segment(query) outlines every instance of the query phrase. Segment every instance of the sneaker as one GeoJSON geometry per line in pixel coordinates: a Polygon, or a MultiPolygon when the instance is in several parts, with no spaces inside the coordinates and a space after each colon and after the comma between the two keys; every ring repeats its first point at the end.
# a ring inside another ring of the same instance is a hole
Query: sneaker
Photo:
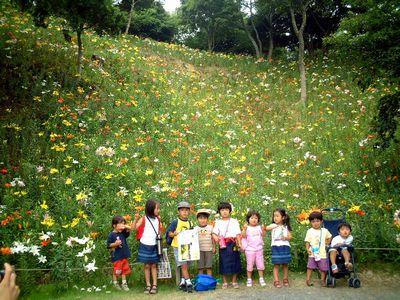
{"type": "Polygon", "coordinates": [[[179,286],[179,289],[185,292],[187,291],[187,288],[186,283],[182,282],[179,286]]]}
{"type": "Polygon", "coordinates": [[[119,284],[118,283],[114,283],[116,284],[113,284],[113,287],[118,290],[121,290],[121,288],[119,284]]]}
{"type": "Polygon", "coordinates": [[[186,286],[186,290],[188,293],[192,293],[193,291],[193,285],[191,284],[187,284],[186,286]]]}
{"type": "Polygon", "coordinates": [[[252,287],[253,283],[252,284],[252,279],[250,278],[248,278],[246,284],[247,287],[252,287]]]}
{"type": "Polygon", "coordinates": [[[129,288],[127,284],[125,283],[126,284],[122,284],[121,287],[123,291],[129,291],[129,288]]]}
{"type": "Polygon", "coordinates": [[[333,264],[331,267],[333,273],[335,274],[339,272],[338,268],[336,264],[333,264]]]}
{"type": "Polygon", "coordinates": [[[266,285],[266,283],[263,277],[259,278],[259,284],[263,287],[267,286],[266,285]]]}

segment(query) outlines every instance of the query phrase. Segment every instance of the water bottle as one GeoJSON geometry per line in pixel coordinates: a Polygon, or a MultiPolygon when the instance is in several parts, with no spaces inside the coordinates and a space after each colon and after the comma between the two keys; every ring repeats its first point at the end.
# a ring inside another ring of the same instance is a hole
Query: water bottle
{"type": "Polygon", "coordinates": [[[320,261],[321,259],[319,253],[319,247],[312,247],[312,251],[314,256],[315,261],[320,261]]]}
{"type": "MultiPolygon", "coordinates": [[[[116,239],[119,240],[120,240],[120,237],[118,235],[116,239]]],[[[120,243],[119,248],[122,248],[122,244],[121,245],[120,243]]]]}

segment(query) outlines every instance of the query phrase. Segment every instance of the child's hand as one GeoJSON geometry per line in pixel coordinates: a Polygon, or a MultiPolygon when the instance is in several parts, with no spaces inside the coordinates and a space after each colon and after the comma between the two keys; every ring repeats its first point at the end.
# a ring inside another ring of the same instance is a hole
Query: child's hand
{"type": "Polygon", "coordinates": [[[123,242],[119,239],[117,239],[114,243],[116,247],[120,246],[122,243],[123,242]]]}
{"type": "Polygon", "coordinates": [[[245,232],[247,230],[248,226],[247,224],[244,224],[243,229],[245,232]]]}
{"type": "Polygon", "coordinates": [[[140,215],[137,211],[137,213],[135,213],[134,220],[137,221],[140,219],[140,215]]]}
{"type": "Polygon", "coordinates": [[[213,254],[217,253],[216,252],[216,248],[214,244],[212,251],[213,254]]]}

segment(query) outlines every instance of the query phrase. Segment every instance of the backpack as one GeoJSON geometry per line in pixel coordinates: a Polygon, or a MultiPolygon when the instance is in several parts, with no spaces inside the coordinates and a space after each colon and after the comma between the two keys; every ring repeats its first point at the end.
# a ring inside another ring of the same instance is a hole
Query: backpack
{"type": "MultiPolygon", "coordinates": [[[[136,239],[139,240],[140,240],[143,234],[145,226],[146,220],[145,221],[145,216],[142,217],[142,222],[140,226],[138,227],[136,235],[136,239]]],[[[161,220],[159,216],[157,216],[157,218],[159,222],[159,232],[161,232],[161,220]]]]}
{"type": "Polygon", "coordinates": [[[200,274],[196,277],[195,281],[194,288],[196,291],[205,291],[212,290],[216,289],[217,281],[215,278],[209,275],[204,274],[200,274]]]}

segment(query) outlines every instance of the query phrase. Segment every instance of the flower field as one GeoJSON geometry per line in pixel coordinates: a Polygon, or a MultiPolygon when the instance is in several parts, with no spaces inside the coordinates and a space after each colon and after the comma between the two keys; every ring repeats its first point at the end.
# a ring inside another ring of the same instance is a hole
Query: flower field
{"type": "MultiPolygon", "coordinates": [[[[84,68],[81,78],[75,74],[76,39],[67,44],[62,35],[62,20],[55,20],[45,29],[35,28],[29,16],[15,11],[2,1],[0,17],[1,96],[0,110],[0,264],[8,260],[19,269],[46,269],[32,273],[21,272],[21,283],[29,288],[38,283],[58,282],[90,284],[108,272],[101,269],[110,265],[105,241],[111,229],[111,217],[116,214],[124,215],[128,220],[138,211],[142,213],[147,198],[160,199],[162,220],[167,223],[176,216],[176,204],[184,198],[191,203],[194,211],[200,208],[216,209],[218,201],[229,200],[234,206],[234,217],[244,224],[246,211],[251,208],[260,211],[264,223],[271,223],[273,208],[286,208],[292,220],[294,243],[298,245],[299,259],[293,264],[292,269],[304,267],[302,247],[310,210],[334,206],[344,209],[353,229],[356,247],[397,247],[400,241],[399,146],[393,145],[383,152],[373,148],[376,137],[370,130],[378,97],[395,88],[383,81],[362,92],[353,79],[358,69],[321,55],[307,61],[309,99],[306,109],[298,104],[299,88],[297,65],[293,59],[287,58],[257,62],[251,57],[209,53],[180,46],[139,39],[131,36],[98,36],[89,32],[84,37],[84,68]]],[[[362,252],[362,260],[381,258],[399,261],[397,253],[362,252]]],[[[136,240],[130,237],[134,262],[137,250],[136,240]]]]}

